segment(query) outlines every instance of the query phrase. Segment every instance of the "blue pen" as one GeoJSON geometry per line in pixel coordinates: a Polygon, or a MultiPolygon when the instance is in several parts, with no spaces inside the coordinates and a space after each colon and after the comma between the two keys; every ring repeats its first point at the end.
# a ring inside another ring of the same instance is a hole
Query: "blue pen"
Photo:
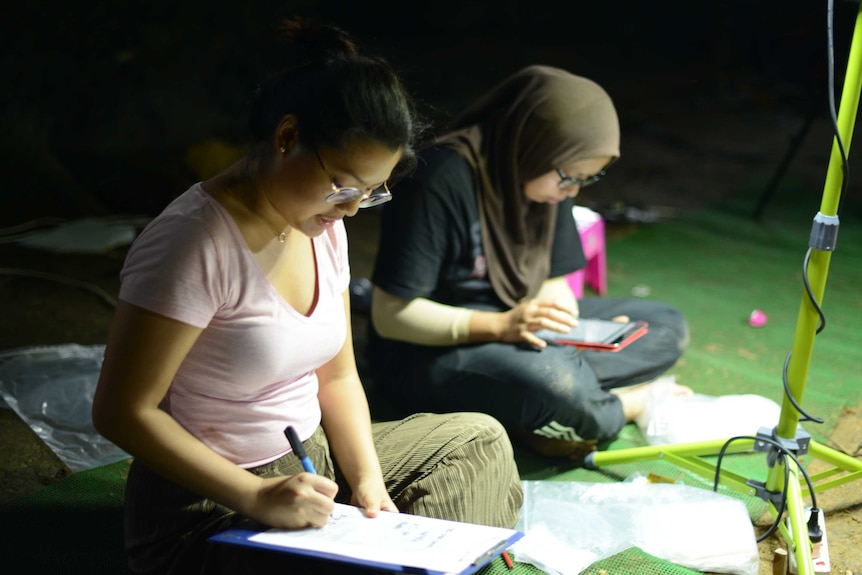
{"type": "Polygon", "coordinates": [[[294,452],[300,460],[305,471],[311,473],[316,474],[316,470],[310,459],[309,459],[299,438],[295,430],[292,426],[287,426],[284,431],[284,433],[288,440],[294,452]]]}

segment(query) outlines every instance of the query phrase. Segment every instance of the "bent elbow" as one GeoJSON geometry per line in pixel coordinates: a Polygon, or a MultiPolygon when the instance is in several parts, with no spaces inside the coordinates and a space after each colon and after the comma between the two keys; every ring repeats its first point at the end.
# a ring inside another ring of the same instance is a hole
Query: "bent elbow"
{"type": "Polygon", "coordinates": [[[119,408],[119,402],[109,400],[101,394],[97,389],[91,409],[91,421],[96,431],[103,437],[116,444],[122,441],[121,434],[129,428],[132,421],[132,415],[119,408]]]}
{"type": "Polygon", "coordinates": [[[116,423],[116,416],[100,402],[94,400],[91,410],[91,417],[92,423],[95,429],[99,434],[107,439],[112,440],[116,423]]]}
{"type": "Polygon", "coordinates": [[[373,328],[379,336],[389,339],[398,339],[399,330],[395,324],[395,319],[399,311],[404,308],[407,302],[389,294],[375,286],[372,291],[371,312],[370,317],[373,328]]]}

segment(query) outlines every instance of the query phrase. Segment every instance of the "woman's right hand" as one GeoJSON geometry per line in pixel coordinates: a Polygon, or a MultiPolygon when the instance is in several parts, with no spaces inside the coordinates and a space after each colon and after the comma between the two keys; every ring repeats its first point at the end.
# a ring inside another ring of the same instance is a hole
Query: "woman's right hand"
{"type": "Polygon", "coordinates": [[[250,509],[246,514],[250,517],[268,526],[284,529],[299,529],[307,527],[320,528],[327,524],[330,515],[334,508],[334,498],[338,490],[337,484],[324,476],[307,473],[300,473],[295,475],[270,478],[261,478],[261,484],[250,509]]]}
{"type": "Polygon", "coordinates": [[[534,335],[534,332],[540,329],[548,329],[562,333],[568,333],[572,327],[577,326],[578,314],[567,303],[560,300],[540,299],[532,299],[522,303],[506,312],[500,315],[501,321],[500,340],[513,343],[529,343],[543,349],[547,344],[544,340],[534,335]]]}
{"type": "Polygon", "coordinates": [[[224,505],[265,524],[281,528],[319,527],[325,525],[333,508],[338,485],[326,477],[308,473],[272,478],[258,477],[216,453],[191,434],[160,406],[180,365],[203,330],[121,301],[113,321],[93,402],[92,418],[98,432],[165,478],[193,492],[224,505]]]}

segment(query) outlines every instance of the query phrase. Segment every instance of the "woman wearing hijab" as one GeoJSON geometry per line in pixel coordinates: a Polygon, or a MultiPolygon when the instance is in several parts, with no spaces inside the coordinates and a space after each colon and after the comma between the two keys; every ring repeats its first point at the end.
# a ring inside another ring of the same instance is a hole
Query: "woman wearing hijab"
{"type": "MultiPolygon", "coordinates": [[[[688,339],[686,322],[677,310],[663,303],[638,299],[587,298],[577,302],[564,277],[586,265],[571,209],[579,188],[596,182],[619,157],[619,122],[611,99],[597,83],[556,68],[530,65],[502,81],[455,120],[450,131],[421,152],[417,171],[394,189],[395,200],[383,209],[380,242],[374,271],[368,358],[376,383],[400,408],[427,411],[481,411],[495,416],[514,435],[540,453],[580,458],[642,413],[651,382],[672,366],[681,355],[688,339]],[[647,321],[649,333],[616,353],[579,350],[573,347],[549,345],[534,333],[541,328],[566,333],[582,317],[647,321]]],[[[675,392],[690,393],[690,389],[677,385],[675,392]]]]}

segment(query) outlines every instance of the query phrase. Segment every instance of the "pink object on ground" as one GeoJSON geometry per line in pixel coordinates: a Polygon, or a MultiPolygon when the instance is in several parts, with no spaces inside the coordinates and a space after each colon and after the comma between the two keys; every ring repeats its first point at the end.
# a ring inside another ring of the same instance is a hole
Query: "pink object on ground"
{"type": "Polygon", "coordinates": [[[767,317],[765,313],[760,310],[756,309],[751,312],[748,321],[749,325],[753,327],[761,327],[767,323],[767,317]]]}

